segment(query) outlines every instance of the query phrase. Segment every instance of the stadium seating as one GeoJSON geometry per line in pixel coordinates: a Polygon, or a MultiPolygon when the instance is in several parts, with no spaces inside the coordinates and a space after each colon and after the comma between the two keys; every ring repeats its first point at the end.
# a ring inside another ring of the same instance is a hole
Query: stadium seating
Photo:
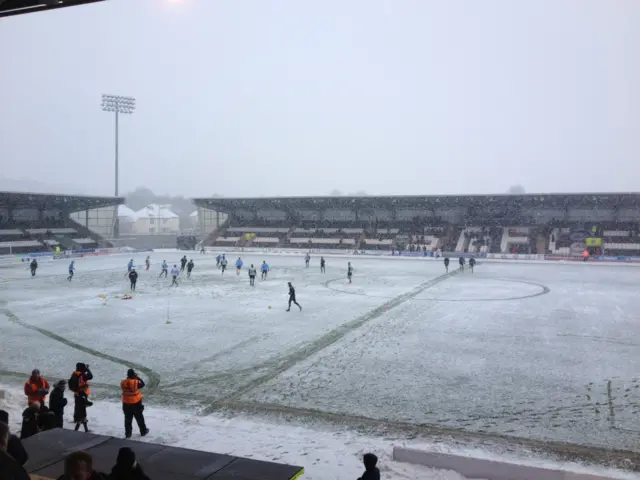
{"type": "Polygon", "coordinates": [[[507,227],[503,229],[503,233],[501,243],[501,252],[506,253],[529,253],[530,239],[529,237],[531,229],[522,227],[507,227]]]}
{"type": "Polygon", "coordinates": [[[358,248],[359,245],[364,235],[364,229],[357,227],[321,227],[305,226],[303,227],[295,227],[292,231],[289,236],[288,244],[293,247],[302,248],[306,247],[315,248],[358,248]]]}

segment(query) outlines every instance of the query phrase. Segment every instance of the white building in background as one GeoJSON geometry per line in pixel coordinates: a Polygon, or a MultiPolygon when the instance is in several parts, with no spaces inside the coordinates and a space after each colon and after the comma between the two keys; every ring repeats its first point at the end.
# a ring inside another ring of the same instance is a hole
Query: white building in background
{"type": "Polygon", "coordinates": [[[130,208],[125,205],[119,205],[117,215],[118,213],[119,232],[122,234],[129,234],[133,232],[135,221],[136,223],[137,217],[136,212],[130,208]]]}
{"type": "Polygon", "coordinates": [[[171,205],[150,204],[135,213],[135,220],[132,225],[132,233],[137,234],[178,234],[180,231],[180,220],[178,215],[171,210],[171,205]]]}

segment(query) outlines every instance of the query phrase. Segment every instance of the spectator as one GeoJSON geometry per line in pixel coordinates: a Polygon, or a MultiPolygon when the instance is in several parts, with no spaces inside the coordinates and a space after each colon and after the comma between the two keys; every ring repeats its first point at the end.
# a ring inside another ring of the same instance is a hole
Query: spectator
{"type": "Polygon", "coordinates": [[[28,398],[28,406],[35,402],[38,402],[44,406],[46,397],[49,392],[49,385],[46,379],[40,376],[40,372],[38,369],[34,369],[30,378],[25,382],[24,391],[25,394],[28,398]]]}
{"type": "Polygon", "coordinates": [[[10,436],[10,431],[8,426],[5,422],[0,422],[0,480],[29,480],[29,476],[20,463],[9,454],[7,450],[10,436]]]}
{"type": "Polygon", "coordinates": [[[131,449],[127,447],[124,447],[119,450],[115,466],[113,467],[110,475],[109,476],[109,480],[151,480],[144,473],[141,467],[136,461],[135,452],[131,449]]]}
{"type": "Polygon", "coordinates": [[[377,456],[371,453],[366,453],[363,458],[363,462],[365,467],[365,473],[357,480],[380,480],[380,473],[378,468],[376,467],[378,459],[377,456]]]}
{"type": "Polygon", "coordinates": [[[61,380],[55,384],[54,390],[51,393],[50,398],[49,407],[55,418],[55,424],[57,428],[63,428],[64,409],[68,402],[64,395],[66,383],[64,380],[61,380]]]}
{"type": "MultiPolygon", "coordinates": [[[[22,444],[21,440],[14,434],[10,434],[6,450],[20,465],[24,465],[28,459],[28,455],[22,444]]],[[[0,409],[0,422],[4,423],[8,425],[9,423],[9,419],[8,412],[0,409]]]]}
{"type": "Polygon", "coordinates": [[[74,406],[74,413],[75,431],[78,431],[81,424],[83,427],[85,432],[89,432],[88,428],[87,407],[94,405],[89,400],[84,390],[79,390],[74,398],[75,401],[74,406]]]}
{"type": "Polygon", "coordinates": [[[34,402],[28,407],[24,411],[22,415],[22,425],[20,438],[25,439],[37,434],[41,429],[40,417],[41,411],[41,405],[38,401],[34,402]]]}
{"type": "Polygon", "coordinates": [[[60,480],[105,480],[108,476],[93,470],[93,464],[91,455],[86,452],[80,451],[69,454],[65,459],[64,474],[57,479],[60,480]]]}

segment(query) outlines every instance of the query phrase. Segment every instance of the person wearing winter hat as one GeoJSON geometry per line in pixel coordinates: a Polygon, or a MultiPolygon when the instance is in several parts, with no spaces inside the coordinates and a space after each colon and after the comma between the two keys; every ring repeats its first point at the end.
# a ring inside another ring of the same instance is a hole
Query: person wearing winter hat
{"type": "Polygon", "coordinates": [[[365,473],[357,480],[380,480],[380,472],[376,465],[378,460],[377,456],[371,453],[368,453],[363,456],[363,461],[365,468],[365,473]]]}
{"type": "Polygon", "coordinates": [[[142,436],[148,435],[149,431],[146,425],[143,413],[144,409],[142,402],[143,396],[140,391],[145,385],[144,381],[139,377],[133,369],[129,369],[127,373],[127,378],[121,382],[122,398],[122,406],[124,415],[125,431],[125,437],[130,438],[132,434],[132,423],[134,417],[142,436]]]}
{"type": "Polygon", "coordinates": [[[33,369],[31,376],[25,383],[24,392],[28,399],[28,406],[35,402],[39,402],[43,406],[50,387],[46,379],[40,375],[40,371],[37,369],[33,369]]]}
{"type": "Polygon", "coordinates": [[[127,447],[121,447],[118,453],[116,462],[111,471],[109,478],[112,480],[149,480],[149,477],[146,476],[141,467],[136,460],[135,452],[131,449],[127,447]]]}
{"type": "Polygon", "coordinates": [[[76,396],[82,391],[87,397],[91,395],[90,387],[88,382],[94,378],[89,368],[89,364],[80,363],[80,362],[76,364],[76,368],[68,382],[70,390],[73,391],[76,396]]]}
{"type": "Polygon", "coordinates": [[[66,384],[65,380],[61,380],[56,383],[53,390],[50,395],[49,405],[50,411],[54,414],[55,418],[55,426],[58,428],[63,428],[64,413],[64,409],[68,402],[64,395],[66,384]]]}

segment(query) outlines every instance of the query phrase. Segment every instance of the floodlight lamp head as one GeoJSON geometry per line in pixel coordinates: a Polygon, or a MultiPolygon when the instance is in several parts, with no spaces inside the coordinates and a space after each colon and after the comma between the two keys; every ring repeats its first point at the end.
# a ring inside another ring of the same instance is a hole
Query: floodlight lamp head
{"type": "Polygon", "coordinates": [[[101,104],[103,111],[111,112],[115,112],[125,114],[132,114],[135,109],[135,98],[131,97],[110,95],[103,94],[102,97],[102,104],[101,104]]]}

